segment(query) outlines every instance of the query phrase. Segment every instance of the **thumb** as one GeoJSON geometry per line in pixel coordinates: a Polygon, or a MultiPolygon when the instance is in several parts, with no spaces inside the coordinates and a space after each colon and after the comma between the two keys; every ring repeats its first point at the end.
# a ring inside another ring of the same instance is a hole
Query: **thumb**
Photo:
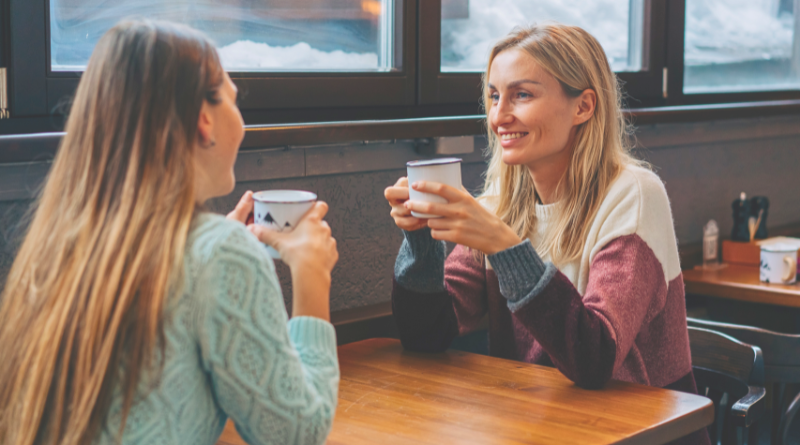
{"type": "Polygon", "coordinates": [[[241,222],[246,223],[248,217],[253,210],[254,205],[252,196],[253,192],[248,190],[241,198],[237,204],[233,211],[228,214],[228,219],[233,219],[241,222]]]}
{"type": "Polygon", "coordinates": [[[279,243],[282,238],[281,233],[256,224],[251,224],[247,226],[247,229],[257,237],[261,242],[273,247],[276,247],[276,244],[279,243]]]}

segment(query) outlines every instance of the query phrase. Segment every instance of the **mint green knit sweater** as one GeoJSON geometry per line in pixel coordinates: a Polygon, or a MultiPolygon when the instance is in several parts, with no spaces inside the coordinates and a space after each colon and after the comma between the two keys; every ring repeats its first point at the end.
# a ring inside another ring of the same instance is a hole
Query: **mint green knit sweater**
{"type": "MultiPolygon", "coordinates": [[[[330,429],[336,406],[339,376],[334,328],[330,323],[311,317],[296,317],[288,321],[274,265],[264,247],[243,225],[205,212],[196,218],[186,246],[184,286],[180,298],[172,298],[166,310],[166,341],[164,366],[160,376],[143,378],[125,427],[122,444],[175,445],[214,445],[229,417],[233,419],[241,436],[250,444],[323,444],[330,429]]],[[[122,397],[116,392],[106,422],[96,444],[114,444],[119,427],[122,397]]]]}

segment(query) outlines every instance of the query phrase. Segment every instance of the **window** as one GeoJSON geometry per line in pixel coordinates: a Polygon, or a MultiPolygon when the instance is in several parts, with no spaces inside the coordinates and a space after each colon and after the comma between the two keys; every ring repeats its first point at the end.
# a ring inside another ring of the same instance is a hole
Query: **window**
{"type": "Polygon", "coordinates": [[[791,90],[800,88],[800,34],[800,23],[796,22],[800,17],[794,14],[794,0],[686,0],[685,28],[684,77],[683,92],[687,94],[782,90],[791,90]]]}
{"type": "Polygon", "coordinates": [[[95,43],[106,30],[123,18],[136,15],[182,22],[202,30],[218,44],[224,65],[243,94],[240,104],[246,123],[288,122],[360,118],[375,115],[371,110],[413,106],[415,102],[416,0],[240,0],[225,2],[210,0],[0,0],[9,5],[10,89],[12,117],[41,119],[42,125],[52,127],[50,115],[58,114],[73,93],[95,43]]]}
{"type": "MultiPolygon", "coordinates": [[[[59,127],[60,105],[73,94],[96,41],[112,25],[126,16],[144,16],[181,22],[202,30],[217,43],[223,64],[244,94],[240,104],[247,124],[334,121],[481,114],[481,79],[491,46],[515,26],[552,21],[581,26],[598,38],[623,86],[628,108],[800,99],[800,14],[795,15],[795,0],[0,0],[0,66],[7,67],[11,118],[30,119],[21,132],[46,131],[59,127]]],[[[12,123],[0,124],[0,133],[16,132],[12,123]]]]}
{"type": "Polygon", "coordinates": [[[515,26],[553,21],[582,27],[598,39],[605,51],[612,69],[616,71],[639,71],[642,66],[642,44],[643,40],[644,0],[606,0],[589,2],[582,0],[473,0],[466,1],[442,0],[441,46],[441,72],[481,72],[485,70],[489,52],[492,46],[515,26]]]}
{"type": "Polygon", "coordinates": [[[604,48],[610,64],[623,81],[630,101],[636,106],[661,104],[663,70],[666,51],[664,38],[667,8],[665,0],[442,0],[420,3],[420,41],[429,43],[420,47],[420,74],[419,99],[421,103],[443,103],[476,102],[480,100],[480,73],[484,71],[492,45],[516,26],[552,21],[580,26],[594,35],[604,48]]]}
{"type": "Polygon", "coordinates": [[[394,58],[395,18],[393,0],[266,0],[255,2],[225,2],[186,0],[115,0],[100,2],[96,0],[50,0],[50,41],[51,71],[83,71],[98,39],[122,17],[139,16],[185,23],[207,33],[217,44],[223,64],[227,70],[240,72],[283,71],[309,71],[386,72],[400,67],[394,58]]]}

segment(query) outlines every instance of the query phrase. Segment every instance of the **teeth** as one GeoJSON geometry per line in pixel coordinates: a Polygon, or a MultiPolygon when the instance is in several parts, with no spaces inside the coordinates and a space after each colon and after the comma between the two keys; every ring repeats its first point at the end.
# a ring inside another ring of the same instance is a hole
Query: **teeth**
{"type": "Polygon", "coordinates": [[[501,135],[501,140],[508,140],[520,138],[526,135],[528,133],[509,133],[501,135]]]}

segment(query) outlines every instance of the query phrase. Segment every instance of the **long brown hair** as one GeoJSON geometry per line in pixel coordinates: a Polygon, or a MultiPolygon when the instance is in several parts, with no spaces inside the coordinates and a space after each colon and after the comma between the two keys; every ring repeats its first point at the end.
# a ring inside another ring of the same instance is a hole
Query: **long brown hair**
{"type": "Polygon", "coordinates": [[[92,442],[103,422],[115,387],[123,394],[123,420],[128,415],[140,379],[163,363],[164,330],[163,313],[167,297],[178,294],[182,281],[183,253],[195,210],[195,176],[193,158],[199,115],[204,100],[215,105],[224,76],[215,48],[202,34],[182,25],[143,20],[120,22],[100,39],[78,86],[63,138],[27,233],[10,271],[0,305],[0,443],[21,445],[44,444],[72,445],[92,442]]]}
{"type": "MultiPolygon", "coordinates": [[[[609,65],[603,49],[594,37],[579,27],[556,24],[548,24],[515,29],[492,48],[484,81],[484,104],[488,117],[491,101],[488,80],[492,62],[499,53],[511,49],[519,49],[530,55],[545,70],[557,79],[567,96],[576,97],[589,88],[597,94],[596,108],[592,117],[577,129],[570,165],[556,190],[558,212],[537,250],[548,253],[555,264],[562,264],[577,258],[583,249],[592,222],[609,188],[624,166],[630,164],[646,165],[630,156],[629,128],[622,112],[622,97],[619,84],[609,65]]],[[[502,147],[496,134],[488,128],[490,158],[482,199],[490,203],[497,215],[521,237],[526,238],[532,235],[536,224],[535,207],[536,186],[526,166],[505,164],[502,160],[502,147]]]]}

